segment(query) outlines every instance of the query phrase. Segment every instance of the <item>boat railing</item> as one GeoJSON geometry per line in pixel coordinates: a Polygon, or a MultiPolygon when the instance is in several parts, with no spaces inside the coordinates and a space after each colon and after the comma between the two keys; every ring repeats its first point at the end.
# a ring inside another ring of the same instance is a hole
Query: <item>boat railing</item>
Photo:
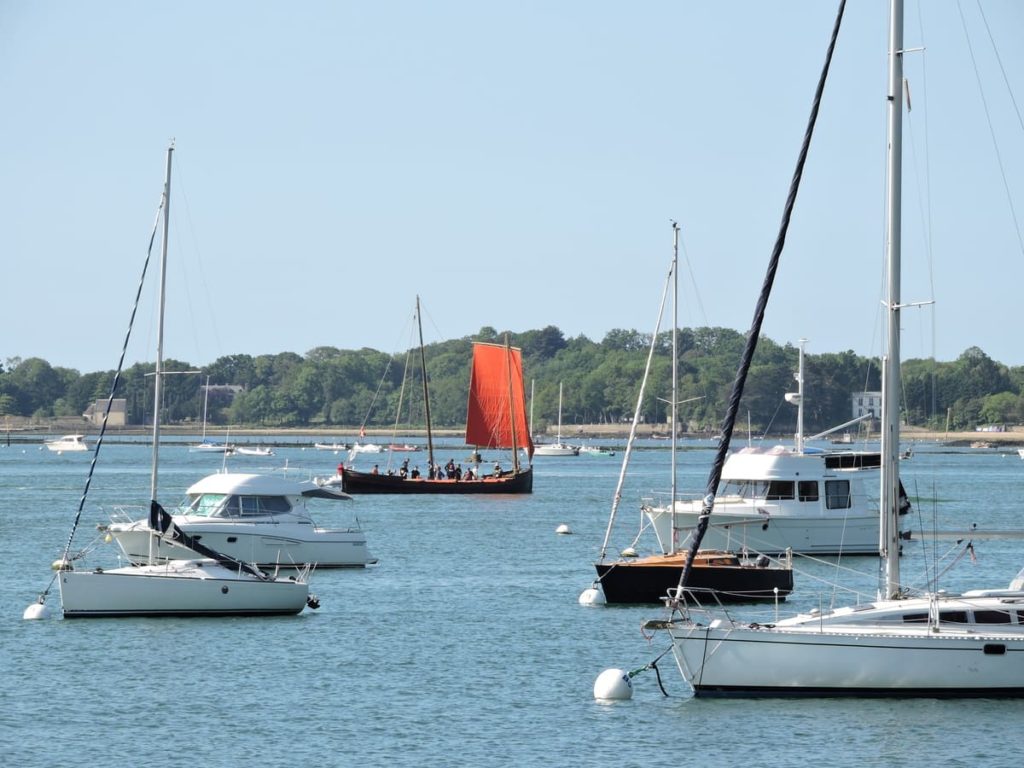
{"type": "Polygon", "coordinates": [[[680,611],[694,623],[709,624],[713,621],[723,619],[730,623],[770,623],[778,620],[780,605],[786,597],[778,593],[773,603],[727,604],[722,602],[721,590],[691,586],[684,589],[672,586],[663,600],[668,609],[680,611]],[[742,611],[742,619],[735,618],[733,614],[742,611]]]}
{"type": "MultiPolygon", "coordinates": [[[[742,504],[748,507],[752,519],[739,521],[729,520],[719,522],[715,520],[712,512],[711,526],[724,527],[740,525],[761,525],[783,510],[786,503],[792,500],[770,500],[732,495],[721,495],[716,498],[716,504],[742,504]]],[[[653,494],[640,498],[644,510],[671,510],[669,501],[671,494],[667,492],[663,494],[653,494]]],[[[677,494],[674,501],[680,512],[692,513],[702,497],[696,494],[677,494]]],[[[681,530],[689,527],[685,525],[681,530]]]]}
{"type": "Polygon", "coordinates": [[[141,505],[119,505],[113,507],[109,514],[109,518],[112,523],[123,524],[130,524],[148,517],[148,507],[141,505]]]}

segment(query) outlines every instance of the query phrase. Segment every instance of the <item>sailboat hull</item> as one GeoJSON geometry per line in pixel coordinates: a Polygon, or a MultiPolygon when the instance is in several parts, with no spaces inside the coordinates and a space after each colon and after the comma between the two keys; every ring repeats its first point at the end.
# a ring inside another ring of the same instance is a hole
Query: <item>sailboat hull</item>
{"type": "MultiPolygon", "coordinates": [[[[727,603],[740,603],[784,600],[793,590],[793,573],[791,568],[745,564],[719,564],[712,561],[695,562],[688,583],[688,592],[701,602],[716,601],[727,603]]],[[[595,567],[606,601],[612,604],[661,603],[678,587],[686,557],[670,555],[608,563],[596,563],[595,567]]],[[[736,560],[734,555],[724,554],[725,559],[736,560]]]]}
{"type": "Polygon", "coordinates": [[[819,630],[811,627],[789,630],[714,622],[709,626],[687,623],[670,627],[676,658],[697,697],[866,697],[1024,697],[1024,635],[996,633],[987,636],[978,631],[933,631],[926,626],[894,632],[892,628],[872,627],[819,630]]]}
{"type": "Polygon", "coordinates": [[[513,473],[503,473],[500,477],[486,476],[478,480],[461,480],[414,478],[403,478],[398,475],[376,474],[345,469],[342,478],[342,488],[344,492],[352,494],[523,494],[532,493],[532,467],[513,473]]]}
{"type": "Polygon", "coordinates": [[[575,456],[579,455],[579,449],[570,445],[559,443],[554,444],[539,444],[534,446],[534,456],[575,456]]]}
{"type": "Polygon", "coordinates": [[[148,566],[86,571],[65,571],[60,574],[59,583],[64,618],[104,618],[117,617],[293,615],[302,612],[309,596],[308,585],[304,580],[282,579],[266,581],[228,570],[210,561],[177,561],[164,566],[148,566]]]}

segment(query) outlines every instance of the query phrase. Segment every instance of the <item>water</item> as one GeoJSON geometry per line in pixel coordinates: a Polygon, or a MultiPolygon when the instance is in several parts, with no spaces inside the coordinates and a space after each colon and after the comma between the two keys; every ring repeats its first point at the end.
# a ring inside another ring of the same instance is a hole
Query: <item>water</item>
{"type": "MultiPolygon", "coordinates": [[[[667,648],[665,636],[644,639],[640,623],[661,614],[657,607],[585,608],[576,603],[591,579],[622,457],[537,458],[534,494],[525,498],[365,496],[335,509],[325,525],[361,521],[380,566],[366,570],[317,572],[311,585],[323,603],[319,611],[278,619],[154,619],[22,621],[22,612],[50,582],[49,564],[60,555],[78,504],[90,456],[50,454],[31,445],[0,448],[0,550],[8,566],[0,577],[0,761],[4,765],[393,766],[665,765],[695,760],[725,764],[814,765],[1008,765],[1024,745],[1020,729],[1024,701],[705,701],[691,699],[669,655],[658,664],[667,698],[651,670],[636,676],[633,700],[606,705],[592,699],[593,681],[604,668],[639,669],[667,648]],[[571,526],[572,536],[554,534],[561,522],[571,526]]],[[[920,445],[903,468],[908,491],[923,496],[922,519],[941,528],[1018,528],[1024,465],[1014,451],[951,451],[920,445]]],[[[88,543],[113,503],[144,504],[148,498],[149,450],[144,444],[106,445],[76,543],[88,543]]],[[[976,540],[976,563],[966,558],[943,581],[949,587],[1005,585],[1024,562],[1020,539],[976,540]]],[[[653,441],[636,453],[614,538],[617,548],[630,543],[638,528],[640,495],[667,488],[668,452],[653,441]]],[[[161,499],[173,504],[189,484],[220,465],[220,457],[190,454],[182,444],[162,449],[161,499]]],[[[298,441],[271,459],[236,458],[231,466],[263,469],[284,464],[309,474],[330,474],[340,457],[299,447],[298,441]]],[[[814,580],[835,573],[833,562],[800,564],[796,593],[783,611],[825,603],[833,596],[814,580]]],[[[681,454],[681,486],[702,490],[712,451],[706,442],[681,454]]],[[[927,573],[920,551],[941,555],[956,543],[943,540],[934,547],[910,544],[902,567],[927,573]]],[[[864,573],[846,580],[870,591],[875,583],[875,559],[858,558],[845,561],[864,573]]],[[[101,545],[95,558],[112,565],[113,545],[101,545]]],[[[442,448],[439,459],[464,458],[465,448],[442,448]]],[[[56,588],[49,603],[58,612],[56,588]]]]}

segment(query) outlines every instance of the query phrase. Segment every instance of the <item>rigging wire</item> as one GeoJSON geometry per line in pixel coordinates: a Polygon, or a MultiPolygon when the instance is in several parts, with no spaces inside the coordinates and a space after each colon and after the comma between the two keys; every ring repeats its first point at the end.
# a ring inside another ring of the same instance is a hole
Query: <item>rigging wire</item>
{"type": "MultiPolygon", "coordinates": [[[[147,251],[123,344],[119,362],[112,381],[97,440],[83,490],[68,538],[58,565],[62,571],[70,566],[69,554],[75,534],[78,528],[91,485],[97,463],[102,447],[110,413],[120,379],[140,300],[157,233],[159,229],[161,215],[166,204],[166,189],[161,195],[147,251]]],[[[49,584],[39,597],[39,602],[43,603],[55,580],[55,574],[49,584]]]]}
{"type": "Polygon", "coordinates": [[[1003,161],[984,90],[972,44],[961,4],[958,0],[957,5],[965,38],[980,96],[1002,181],[1021,254],[1024,255],[1024,240],[1014,204],[1003,161]]]}

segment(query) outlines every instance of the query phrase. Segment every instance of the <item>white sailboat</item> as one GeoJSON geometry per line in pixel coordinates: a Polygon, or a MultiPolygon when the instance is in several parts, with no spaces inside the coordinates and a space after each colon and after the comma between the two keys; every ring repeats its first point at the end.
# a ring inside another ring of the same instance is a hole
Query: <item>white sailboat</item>
{"type": "Polygon", "coordinates": [[[64,618],[155,616],[284,615],[300,613],[308,603],[315,608],[315,599],[309,596],[307,567],[288,579],[273,577],[249,565],[211,550],[178,530],[157,501],[159,461],[166,267],[168,239],[172,145],[167,151],[166,174],[162,199],[163,223],[156,365],[151,480],[150,528],[146,564],[109,569],[75,570],[69,555],[71,540],[56,567],[64,618]],[[160,565],[160,550],[172,541],[188,547],[211,559],[172,560],[160,565]]]}
{"type": "Polygon", "coordinates": [[[209,440],[206,438],[208,402],[210,382],[210,377],[207,375],[204,390],[203,421],[201,443],[190,445],[189,452],[203,453],[230,454],[235,450],[230,445],[209,440]]]}
{"type": "Polygon", "coordinates": [[[888,103],[887,299],[888,352],[883,367],[883,391],[880,544],[886,578],[875,602],[828,610],[818,610],[765,624],[749,623],[679,605],[681,616],[647,625],[668,630],[679,669],[697,696],[892,696],[971,697],[1024,696],[1024,571],[1007,588],[949,593],[943,591],[912,594],[900,581],[898,528],[899,472],[901,181],[903,0],[892,0],[890,11],[888,103]]]}
{"type": "Polygon", "coordinates": [[[579,454],[579,449],[571,445],[563,443],[561,430],[562,422],[562,411],[563,385],[560,381],[559,388],[559,398],[557,436],[556,442],[547,444],[536,444],[534,447],[534,456],[575,456],[579,454]]]}

